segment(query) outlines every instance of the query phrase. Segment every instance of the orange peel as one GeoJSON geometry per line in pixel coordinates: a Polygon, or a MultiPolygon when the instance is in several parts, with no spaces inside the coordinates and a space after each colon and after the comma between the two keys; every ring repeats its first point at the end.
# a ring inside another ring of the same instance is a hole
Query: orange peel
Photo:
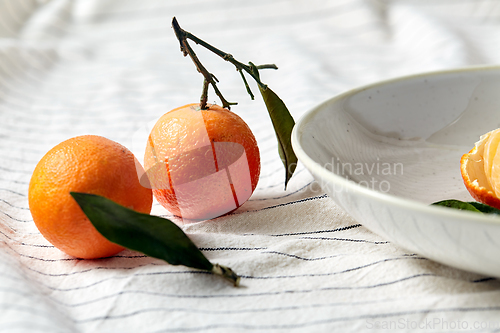
{"type": "Polygon", "coordinates": [[[246,123],[238,115],[218,105],[208,105],[209,109],[201,110],[199,103],[186,105],[172,110],[160,117],[149,135],[144,158],[145,167],[154,196],[160,204],[173,214],[183,219],[192,220],[206,220],[215,218],[235,210],[248,200],[256,188],[260,173],[260,154],[255,137],[246,123]]]}
{"type": "Polygon", "coordinates": [[[460,162],[461,166],[461,174],[465,185],[470,194],[475,200],[493,207],[500,209],[500,152],[499,148],[500,138],[500,129],[496,129],[481,136],[479,141],[475,144],[474,148],[467,153],[463,155],[460,162]]]}

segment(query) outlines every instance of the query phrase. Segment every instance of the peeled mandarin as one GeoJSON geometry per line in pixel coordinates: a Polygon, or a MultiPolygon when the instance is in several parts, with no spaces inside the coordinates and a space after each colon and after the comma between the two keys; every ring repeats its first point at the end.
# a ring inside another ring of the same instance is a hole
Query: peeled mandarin
{"type": "Polygon", "coordinates": [[[496,208],[500,208],[500,153],[499,149],[500,139],[500,129],[496,129],[481,136],[480,140],[476,143],[474,148],[468,153],[463,155],[461,159],[461,172],[464,183],[467,189],[473,198],[478,201],[496,208]]]}

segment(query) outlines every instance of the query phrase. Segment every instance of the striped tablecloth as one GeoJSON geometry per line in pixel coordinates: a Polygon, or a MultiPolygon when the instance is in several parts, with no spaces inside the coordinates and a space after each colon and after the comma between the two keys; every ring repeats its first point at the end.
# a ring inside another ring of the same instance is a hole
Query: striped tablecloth
{"type": "MultiPolygon", "coordinates": [[[[143,153],[142,129],[170,109],[199,100],[203,80],[189,59],[183,57],[169,22],[176,15],[182,27],[244,62],[277,63],[279,70],[262,72],[262,78],[285,102],[296,120],[315,105],[347,89],[400,75],[477,64],[492,64],[500,62],[500,3],[494,0],[293,0],[287,1],[245,0],[0,0],[0,332],[303,332],[364,331],[492,332],[500,330],[500,283],[495,279],[450,268],[409,252],[372,233],[339,209],[320,189],[300,163],[285,192],[284,175],[271,123],[261,99],[250,100],[233,66],[196,47],[203,64],[221,80],[219,86],[228,100],[240,102],[233,108],[252,128],[261,150],[262,170],[258,186],[250,200],[234,213],[211,221],[183,225],[184,230],[211,261],[230,266],[243,277],[239,289],[209,274],[153,259],[131,251],[124,251],[109,259],[81,260],[70,257],[50,245],[39,233],[30,215],[27,198],[29,180],[36,163],[52,146],[75,135],[98,134],[122,143],[141,158],[143,153]]],[[[152,213],[171,218],[169,212],[155,202],[152,213]]],[[[209,101],[219,102],[212,92],[209,101]]]]}

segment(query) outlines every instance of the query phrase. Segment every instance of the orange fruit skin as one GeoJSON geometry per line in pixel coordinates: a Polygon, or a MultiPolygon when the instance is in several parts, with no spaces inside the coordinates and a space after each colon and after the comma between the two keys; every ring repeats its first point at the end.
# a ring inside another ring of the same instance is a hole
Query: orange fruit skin
{"type": "Polygon", "coordinates": [[[145,153],[144,164],[153,187],[153,193],[158,202],[172,213],[182,218],[193,220],[204,220],[214,218],[230,212],[242,205],[251,196],[257,185],[260,173],[260,155],[256,140],[248,125],[235,113],[216,105],[209,105],[208,110],[200,110],[199,104],[188,104],[165,113],[156,123],[149,136],[145,153]]]}
{"type": "Polygon", "coordinates": [[[57,248],[72,256],[85,259],[91,259],[111,256],[123,250],[122,247],[105,239],[93,226],[71,195],[70,191],[89,193],[103,196],[127,207],[143,213],[150,213],[153,199],[151,189],[142,186],[139,181],[137,168],[142,168],[133,155],[127,148],[115,142],[100,136],[87,135],[72,138],[59,144],[46,153],[36,166],[29,184],[29,206],[34,221],[41,234],[57,248]]]}
{"type": "Polygon", "coordinates": [[[476,153],[478,147],[474,147],[469,153],[465,154],[461,157],[460,166],[461,174],[466,188],[472,197],[477,201],[498,209],[500,209],[500,199],[495,195],[493,191],[483,186],[480,186],[473,183],[474,180],[469,176],[468,165],[470,156],[476,153]]]}

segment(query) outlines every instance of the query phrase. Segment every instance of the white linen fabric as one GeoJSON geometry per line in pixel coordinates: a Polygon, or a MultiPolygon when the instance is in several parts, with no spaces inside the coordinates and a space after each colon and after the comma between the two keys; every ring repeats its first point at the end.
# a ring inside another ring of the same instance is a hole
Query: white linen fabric
{"type": "MultiPolygon", "coordinates": [[[[198,101],[203,81],[190,59],[182,56],[170,22],[175,15],[182,27],[245,63],[276,63],[280,70],[262,70],[261,79],[283,99],[296,120],[317,104],[345,90],[384,79],[418,72],[500,62],[500,3],[494,0],[300,0],[280,1],[258,0],[51,0],[1,0],[0,5],[0,308],[0,331],[13,332],[301,332],[362,331],[496,332],[500,330],[500,282],[496,279],[447,267],[405,250],[370,232],[337,207],[323,192],[301,164],[284,191],[284,173],[271,124],[260,95],[252,102],[233,66],[192,43],[203,64],[220,80],[219,88],[228,100],[240,102],[231,109],[246,121],[255,134],[261,151],[262,169],[259,184],[251,199],[235,212],[211,221],[181,225],[184,230],[211,261],[230,266],[243,277],[238,289],[212,275],[182,266],[175,266],[127,250],[107,259],[79,260],[57,250],[40,235],[30,215],[27,198],[29,180],[36,163],[51,148],[65,139],[84,134],[102,135],[128,147],[142,161],[144,128],[170,109],[198,101]]],[[[152,213],[178,221],[155,201],[152,213]]],[[[208,100],[220,103],[212,90],[208,100]]]]}

